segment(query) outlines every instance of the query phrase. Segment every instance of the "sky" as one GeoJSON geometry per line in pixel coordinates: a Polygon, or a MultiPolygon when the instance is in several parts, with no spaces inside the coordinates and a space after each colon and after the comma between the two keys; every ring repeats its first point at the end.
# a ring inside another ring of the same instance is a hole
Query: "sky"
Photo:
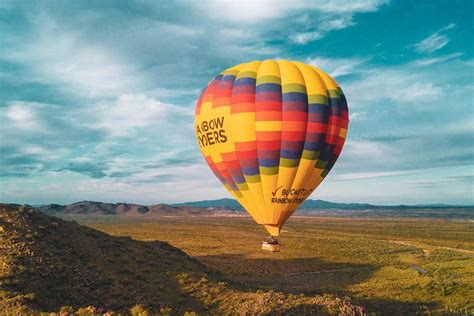
{"type": "Polygon", "coordinates": [[[394,1],[372,0],[340,1],[186,1],[1,1],[0,5],[0,201],[31,204],[64,203],[86,200],[156,204],[231,197],[208,168],[196,144],[193,124],[196,99],[208,81],[224,69],[253,60],[278,59],[296,60],[318,66],[336,79],[346,95],[350,113],[350,126],[345,146],[336,165],[311,198],[342,202],[364,202],[382,204],[446,203],[474,205],[474,32],[473,1],[394,1]]]}

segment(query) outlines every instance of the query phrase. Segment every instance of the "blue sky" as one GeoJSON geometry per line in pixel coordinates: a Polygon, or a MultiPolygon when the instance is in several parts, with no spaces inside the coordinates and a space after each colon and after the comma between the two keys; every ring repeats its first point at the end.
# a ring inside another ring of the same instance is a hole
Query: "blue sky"
{"type": "Polygon", "coordinates": [[[194,105],[200,91],[215,74],[240,62],[272,58],[298,60],[316,65],[335,77],[346,94],[351,120],[347,142],[339,160],[330,174],[312,197],[334,201],[396,204],[437,203],[474,204],[474,120],[473,1],[467,1],[241,1],[68,1],[0,1],[0,201],[23,203],[68,203],[80,200],[119,201],[144,203],[175,202],[230,197],[210,171],[201,156],[194,138],[193,123],[194,105]]]}

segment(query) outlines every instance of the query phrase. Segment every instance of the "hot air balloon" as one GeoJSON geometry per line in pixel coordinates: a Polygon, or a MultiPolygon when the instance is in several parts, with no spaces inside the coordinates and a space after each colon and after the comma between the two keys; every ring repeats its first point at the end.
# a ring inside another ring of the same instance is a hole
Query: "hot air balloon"
{"type": "Polygon", "coordinates": [[[258,224],[263,225],[273,238],[265,245],[277,245],[276,240],[284,223],[320,184],[334,165],[341,152],[346,137],[348,125],[348,109],[345,97],[340,87],[331,77],[316,67],[299,62],[283,60],[266,60],[245,63],[226,69],[211,80],[205,88],[197,101],[195,113],[196,138],[201,151],[209,167],[226,188],[258,224]]]}

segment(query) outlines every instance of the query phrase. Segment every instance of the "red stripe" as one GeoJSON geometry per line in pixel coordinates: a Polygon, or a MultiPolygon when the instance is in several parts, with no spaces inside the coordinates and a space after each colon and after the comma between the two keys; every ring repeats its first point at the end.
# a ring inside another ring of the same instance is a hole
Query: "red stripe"
{"type": "Polygon", "coordinates": [[[294,151],[299,151],[301,150],[303,145],[304,145],[304,140],[296,141],[290,141],[282,140],[282,149],[294,151]]]}
{"type": "Polygon", "coordinates": [[[258,158],[261,159],[266,159],[279,158],[280,156],[280,149],[267,150],[263,150],[259,148],[258,154],[258,158]]]}
{"type": "Polygon", "coordinates": [[[316,122],[308,122],[307,128],[307,132],[324,133],[325,133],[327,129],[327,125],[325,124],[320,123],[316,122]]]}
{"type": "Polygon", "coordinates": [[[254,141],[250,141],[248,142],[239,142],[235,143],[235,145],[237,152],[243,152],[253,150],[257,149],[256,148],[256,142],[254,141]]]}
{"type": "Polygon", "coordinates": [[[283,131],[281,134],[281,136],[282,140],[289,141],[304,141],[306,137],[306,132],[295,132],[283,131]]]}
{"type": "Polygon", "coordinates": [[[279,131],[260,131],[256,132],[256,140],[259,141],[273,141],[277,140],[280,141],[281,137],[281,132],[279,131]]]}
{"type": "Polygon", "coordinates": [[[232,95],[232,103],[247,103],[249,102],[254,103],[255,101],[255,96],[254,94],[242,93],[243,94],[232,95]]]}
{"type": "Polygon", "coordinates": [[[255,110],[256,112],[261,111],[282,111],[282,106],[281,102],[275,101],[262,101],[260,102],[255,102],[255,110]]]}
{"type": "Polygon", "coordinates": [[[258,159],[256,158],[254,159],[240,159],[240,164],[242,168],[250,168],[257,167],[258,165],[258,159]]]}
{"type": "Polygon", "coordinates": [[[240,169],[240,164],[238,160],[233,160],[231,161],[225,161],[226,168],[229,169],[240,169]]]}
{"type": "Polygon", "coordinates": [[[237,156],[235,151],[231,152],[225,153],[221,153],[221,156],[224,161],[229,161],[238,159],[237,158],[237,156]]]}
{"type": "Polygon", "coordinates": [[[257,147],[259,151],[262,150],[271,150],[280,149],[281,145],[281,141],[280,140],[276,141],[261,141],[257,140],[257,147]]]}
{"type": "Polygon", "coordinates": [[[238,151],[237,153],[238,159],[242,160],[243,159],[256,159],[258,157],[256,148],[255,150],[247,151],[238,151]]]}
{"type": "Polygon", "coordinates": [[[282,120],[285,121],[300,121],[307,122],[308,118],[308,116],[306,112],[296,111],[283,111],[282,114],[282,120]]]}
{"type": "Polygon", "coordinates": [[[255,94],[257,102],[276,101],[281,101],[282,99],[282,94],[279,92],[260,92],[255,94]]]}

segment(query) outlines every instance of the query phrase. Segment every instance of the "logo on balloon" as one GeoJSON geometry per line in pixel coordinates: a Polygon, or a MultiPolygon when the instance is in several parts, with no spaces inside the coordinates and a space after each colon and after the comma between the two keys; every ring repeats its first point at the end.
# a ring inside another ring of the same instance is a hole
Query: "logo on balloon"
{"type": "Polygon", "coordinates": [[[306,198],[313,190],[302,189],[298,189],[292,188],[282,189],[281,193],[282,197],[275,197],[275,196],[278,191],[278,190],[283,187],[280,186],[274,191],[272,193],[273,196],[271,200],[271,203],[282,204],[299,204],[303,202],[306,198]]]}
{"type": "Polygon", "coordinates": [[[211,145],[223,143],[227,142],[226,132],[224,128],[224,117],[215,118],[205,121],[201,122],[200,124],[196,125],[196,132],[199,145],[202,148],[211,145]]]}

